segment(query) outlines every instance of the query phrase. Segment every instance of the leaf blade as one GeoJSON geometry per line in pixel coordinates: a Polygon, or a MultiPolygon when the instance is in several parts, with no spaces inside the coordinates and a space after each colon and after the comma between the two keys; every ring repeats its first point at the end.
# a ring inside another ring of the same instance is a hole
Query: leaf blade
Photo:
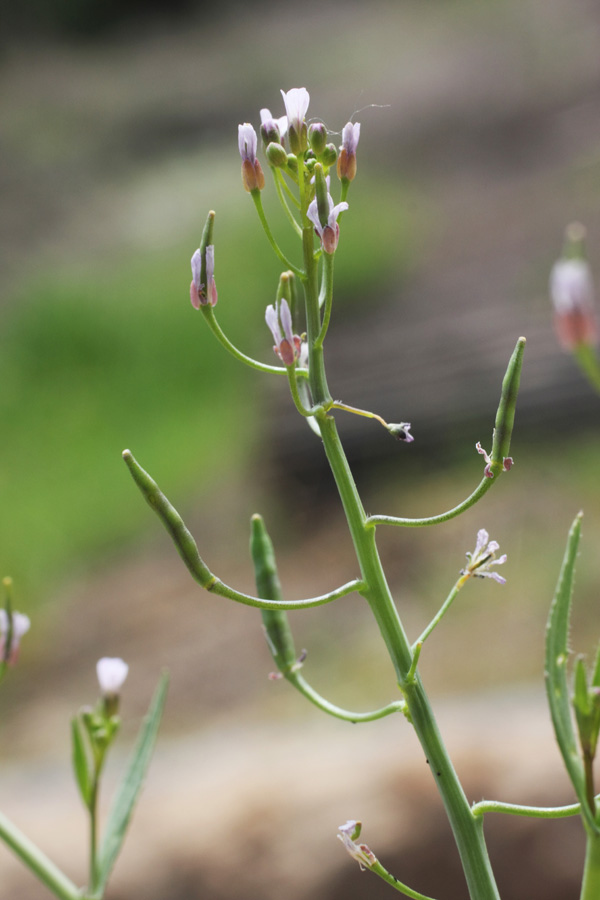
{"type": "Polygon", "coordinates": [[[98,878],[98,893],[102,895],[113,867],[121,850],[133,810],[143,785],[146,773],[150,763],[166,698],[169,676],[165,671],[161,676],[146,716],[142,725],[126,771],[113,802],[106,826],[99,855],[98,878]]]}
{"type": "Polygon", "coordinates": [[[546,689],[555,736],[568,774],[580,803],[585,822],[595,833],[600,833],[600,827],[596,822],[588,803],[584,767],[579,751],[571,714],[569,691],[567,678],[569,622],[576,560],[581,532],[582,513],[578,513],[570,529],[560,572],[548,619],[546,635],[546,689]]]}

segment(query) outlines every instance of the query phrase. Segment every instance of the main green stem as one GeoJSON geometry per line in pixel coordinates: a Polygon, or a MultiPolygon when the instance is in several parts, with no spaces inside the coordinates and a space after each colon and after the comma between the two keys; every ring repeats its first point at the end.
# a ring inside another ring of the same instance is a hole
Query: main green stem
{"type": "MultiPolygon", "coordinates": [[[[471,900],[500,900],[484,841],[482,817],[474,817],[445,747],[419,676],[408,684],[407,677],[412,661],[411,647],[391,595],[377,550],[375,526],[369,524],[341,443],[333,417],[321,412],[316,415],[327,457],[343,504],[365,587],[361,592],[369,603],[387,647],[416,732],[426,756],[448,815],[463,865],[471,900]]],[[[304,282],[309,354],[309,382],[314,405],[327,405],[331,399],[327,384],[322,347],[317,340],[321,326],[318,301],[318,275],[314,252],[313,227],[306,218],[307,200],[302,176],[304,160],[298,159],[305,272],[304,282]]]]}
{"type": "Polygon", "coordinates": [[[592,833],[591,830],[587,830],[587,845],[583,879],[581,891],[580,900],[597,900],[600,896],[600,835],[592,833]]]}

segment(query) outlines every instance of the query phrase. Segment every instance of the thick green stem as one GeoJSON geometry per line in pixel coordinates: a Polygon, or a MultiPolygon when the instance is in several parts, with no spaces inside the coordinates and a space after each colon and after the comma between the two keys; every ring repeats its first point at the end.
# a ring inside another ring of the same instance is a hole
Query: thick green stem
{"type": "Polygon", "coordinates": [[[32,842],[11,822],[0,812],[0,837],[13,851],[25,865],[54,895],[62,900],[81,900],[82,894],[74,883],[69,880],[55,864],[48,859],[36,845],[32,842]]]}
{"type": "MultiPolygon", "coordinates": [[[[413,658],[409,641],[403,628],[386,581],[376,544],[375,526],[367,524],[367,518],[338,435],[334,419],[324,412],[316,414],[326,454],[338,488],[352,537],[364,584],[361,593],[369,602],[394,666],[398,682],[404,694],[410,717],[429,763],[448,815],[454,833],[472,900],[500,900],[489,861],[483,835],[483,821],[474,817],[443,743],[418,674],[408,685],[406,680],[413,658]]],[[[305,291],[309,354],[309,380],[314,404],[327,407],[331,400],[326,380],[322,347],[318,345],[320,324],[316,263],[314,258],[312,229],[306,219],[307,204],[303,176],[303,162],[299,156],[299,179],[303,227],[303,247],[306,276],[305,291]]]]}
{"type": "Polygon", "coordinates": [[[581,891],[580,900],[597,900],[600,896],[600,836],[587,829],[587,844],[583,878],[581,891]]]}

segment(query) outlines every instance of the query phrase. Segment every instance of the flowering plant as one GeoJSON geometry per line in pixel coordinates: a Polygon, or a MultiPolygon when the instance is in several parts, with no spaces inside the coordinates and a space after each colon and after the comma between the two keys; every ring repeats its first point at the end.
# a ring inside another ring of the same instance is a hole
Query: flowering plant
{"type": "MultiPolygon", "coordinates": [[[[420,743],[452,828],[471,900],[500,900],[483,830],[483,817],[491,812],[547,818],[581,815],[588,845],[580,900],[597,900],[600,896],[600,810],[595,792],[593,767],[600,729],[600,650],[590,673],[581,658],[575,664],[571,688],[568,675],[568,624],[575,564],[581,527],[581,515],[573,522],[548,622],[546,646],[547,694],[555,735],[578,802],[568,807],[534,808],[487,800],[469,803],[441,736],[418,666],[425,644],[469,581],[488,579],[502,586],[507,580],[496,569],[508,560],[485,528],[479,528],[474,547],[439,610],[417,638],[410,640],[388,585],[377,547],[377,526],[428,527],[446,523],[477,504],[513,465],[510,449],[525,342],[519,337],[503,377],[489,454],[478,440],[475,449],[486,461],[472,494],[449,510],[420,519],[365,512],[337,430],[336,414],[359,415],[381,424],[399,443],[414,443],[409,422],[388,423],[376,412],[355,407],[330,396],[325,367],[325,345],[333,313],[334,258],[343,245],[342,216],[353,211],[347,195],[356,175],[360,124],[352,121],[343,127],[339,149],[322,121],[305,121],[310,99],[305,87],[282,92],[285,114],[275,119],[268,109],[261,110],[261,135],[274,189],[299,246],[299,258],[288,258],[272,232],[260,198],[267,182],[258,156],[258,137],[251,123],[239,125],[238,138],[243,188],[250,194],[268,242],[283,268],[265,316],[277,362],[263,363],[239,350],[224,333],[216,318],[214,211],[209,211],[199,246],[191,258],[190,302],[223,347],[243,364],[263,373],[286,379],[295,408],[321,440],[341,500],[354,547],[358,574],[333,590],[304,600],[287,600],[279,580],[273,545],[260,515],[252,516],[250,546],[257,591],[252,596],[226,584],[209,569],[181,516],[128,449],[122,454],[135,483],[170,535],[191,575],[205,591],[261,610],[263,628],[276,669],[272,680],[285,680],[320,711],[347,722],[365,723],[400,713],[420,743]],[[395,695],[385,706],[364,712],[342,708],[316,691],[302,672],[306,653],[296,651],[286,611],[323,605],[355,592],[369,605],[396,674],[395,695]],[[332,174],[339,182],[339,200],[332,197],[332,174]]],[[[89,885],[81,891],[0,814],[0,836],[56,896],[65,900],[101,898],[123,842],[150,758],[166,694],[166,675],[161,680],[99,843],[97,800],[106,755],[119,729],[119,695],[129,670],[124,660],[104,657],[96,665],[101,696],[94,708],[83,708],[72,721],[72,756],[77,785],[90,821],[89,885]]],[[[577,356],[588,376],[593,370],[588,350],[596,336],[592,307],[591,275],[583,258],[569,255],[555,266],[551,280],[559,337],[577,356]]],[[[339,840],[360,867],[376,875],[396,891],[416,900],[432,900],[388,871],[367,844],[358,842],[363,824],[351,818],[339,828],[339,840]]],[[[13,612],[7,584],[7,599],[0,615],[0,678],[16,662],[19,642],[29,627],[28,617],[13,612]]]]}
{"type": "MultiPolygon", "coordinates": [[[[410,642],[390,592],[377,549],[377,526],[422,527],[444,523],[474,506],[513,464],[510,448],[525,341],[519,337],[503,379],[489,454],[478,441],[476,449],[486,460],[480,482],[465,500],[439,515],[413,519],[381,514],[366,515],[337,432],[335,414],[343,412],[371,418],[405,444],[413,441],[410,422],[388,423],[378,414],[333,399],[328,389],[324,350],[333,310],[333,272],[335,255],[343,245],[342,215],[353,213],[348,191],[356,176],[360,123],[350,122],[343,128],[341,146],[337,149],[322,121],[306,119],[310,98],[304,87],[282,92],[286,115],[274,119],[269,109],[261,109],[261,135],[275,191],[300,246],[300,260],[286,256],[272,232],[260,198],[266,184],[257,155],[258,138],[251,123],[239,125],[243,186],[250,194],[269,243],[283,267],[273,302],[267,308],[265,319],[273,337],[275,354],[283,366],[264,363],[240,351],[220,329],[212,303],[193,303],[218,341],[240,362],[266,374],[286,377],[296,409],[321,439],[342,502],[356,554],[359,575],[329,593],[302,600],[286,599],[278,578],[273,546],[260,515],[251,519],[251,548],[257,588],[255,597],[232,588],[210,571],[181,517],[128,449],[122,455],[137,485],[168,531],[193,578],[205,589],[223,597],[260,609],[268,645],[277,669],[274,678],[284,678],[321,711],[346,721],[366,723],[401,711],[423,747],[452,828],[472,900],[498,900],[499,896],[483,833],[483,816],[491,811],[551,818],[580,812],[586,828],[589,846],[581,900],[596,900],[600,895],[600,817],[595,805],[591,766],[599,729],[600,662],[589,680],[582,666],[578,667],[575,708],[582,748],[578,764],[572,761],[576,752],[565,684],[565,597],[570,594],[574,556],[565,565],[548,627],[549,701],[558,739],[580,803],[568,808],[535,809],[485,800],[470,806],[443,743],[418,668],[423,645],[469,580],[485,578],[504,584],[506,579],[494,568],[506,562],[506,553],[497,559],[498,545],[482,527],[466,564],[439,611],[417,639],[410,642]],[[285,611],[317,606],[340,598],[355,591],[369,604],[394,667],[400,696],[377,710],[357,712],[341,708],[317,692],[301,672],[305,653],[298,655],[285,611]],[[332,172],[338,174],[339,200],[332,199],[332,172]]],[[[577,324],[564,329],[579,345],[592,337],[587,277],[580,265],[577,272],[562,270],[553,275],[554,290],[562,305],[557,315],[576,315],[577,324]]],[[[339,836],[351,856],[398,891],[418,900],[428,899],[387,871],[366,844],[356,844],[362,825],[353,819],[341,826],[339,836]]],[[[215,213],[210,211],[193,264],[215,246],[213,232],[215,213]]]]}

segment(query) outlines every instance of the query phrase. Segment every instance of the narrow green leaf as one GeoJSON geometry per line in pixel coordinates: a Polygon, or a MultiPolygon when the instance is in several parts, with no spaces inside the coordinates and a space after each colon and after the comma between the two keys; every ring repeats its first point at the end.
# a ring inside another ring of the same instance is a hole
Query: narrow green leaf
{"type": "Polygon", "coordinates": [[[82,733],[79,717],[75,716],[71,721],[72,751],[72,763],[75,777],[84,805],[89,809],[90,805],[92,786],[92,782],[84,740],[82,733]]]}
{"type": "Polygon", "coordinates": [[[548,620],[546,638],[546,687],[552,721],[558,745],[569,776],[582,809],[582,813],[587,824],[594,831],[600,833],[600,827],[596,823],[588,803],[583,762],[579,754],[571,714],[569,692],[567,679],[569,619],[576,560],[581,532],[581,512],[571,526],[560,573],[548,620]]]}
{"type": "Polygon", "coordinates": [[[591,683],[593,687],[600,687],[600,643],[597,649],[594,667],[592,676],[591,683]]]}
{"type": "Polygon", "coordinates": [[[103,893],[116,860],[120,852],[135,804],[140,793],[151,758],[165,702],[169,678],[168,673],[163,673],[160,680],[141,728],[128,767],[115,797],[106,826],[99,855],[98,894],[103,893]]]}

